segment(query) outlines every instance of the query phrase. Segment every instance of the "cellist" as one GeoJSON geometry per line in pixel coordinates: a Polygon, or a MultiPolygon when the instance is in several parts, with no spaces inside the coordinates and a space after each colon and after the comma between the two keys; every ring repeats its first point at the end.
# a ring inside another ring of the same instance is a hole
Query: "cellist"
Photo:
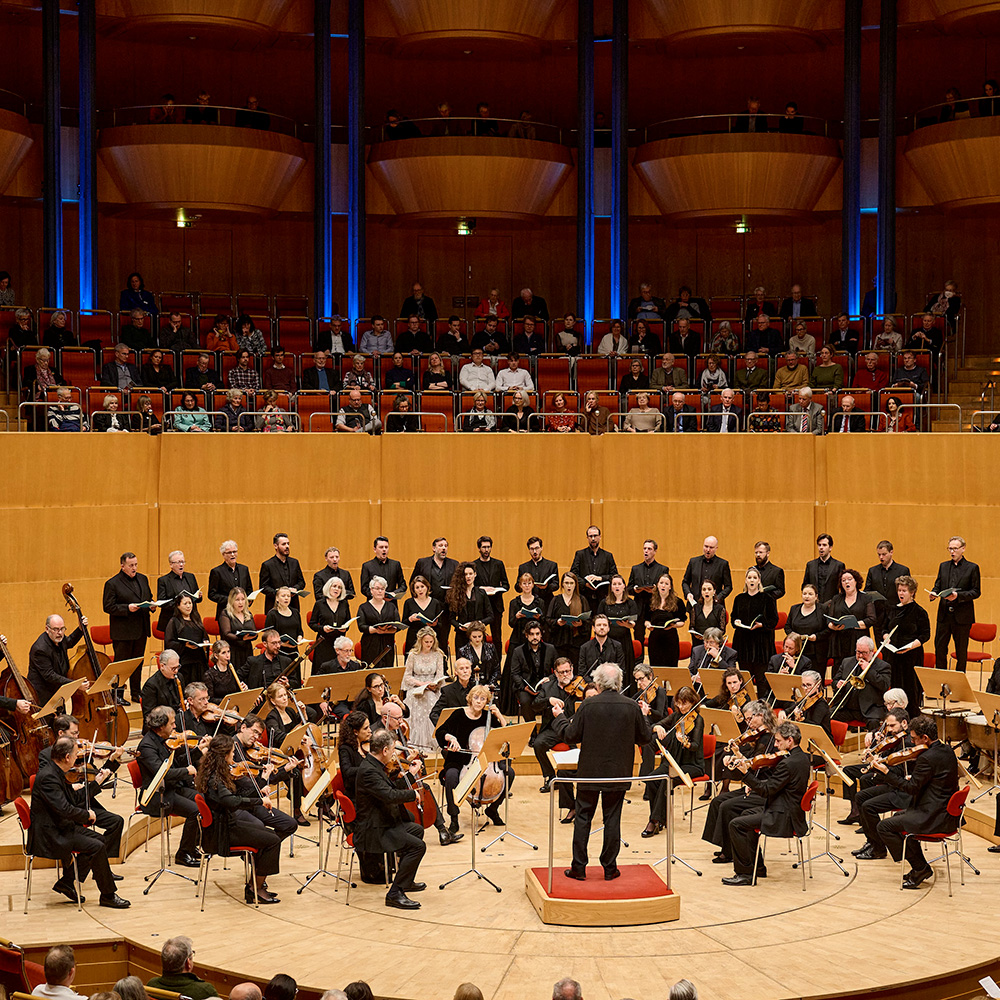
{"type": "MultiPolygon", "coordinates": [[[[0,711],[16,712],[26,715],[31,713],[31,703],[24,699],[17,699],[0,696],[0,711]]],[[[6,635],[0,634],[0,643],[6,648],[7,642],[6,635]]],[[[0,649],[0,663],[6,658],[6,654],[0,649]]]]}
{"type": "MultiPolygon", "coordinates": [[[[45,629],[31,647],[29,654],[28,682],[34,689],[39,700],[39,707],[44,706],[58,688],[71,681],[68,651],[83,637],[83,628],[79,627],[67,636],[63,618],[56,613],[46,617],[45,629]]],[[[82,626],[89,624],[87,618],[81,617],[82,626]]],[[[89,688],[89,681],[83,681],[83,690],[89,688]]]]}

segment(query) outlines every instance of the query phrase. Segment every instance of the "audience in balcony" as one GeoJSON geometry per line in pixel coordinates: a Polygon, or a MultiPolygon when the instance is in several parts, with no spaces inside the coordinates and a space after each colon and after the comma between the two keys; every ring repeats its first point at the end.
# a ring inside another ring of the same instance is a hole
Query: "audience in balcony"
{"type": "Polygon", "coordinates": [[[624,332],[624,325],[620,319],[613,319],[610,324],[609,332],[602,337],[597,347],[597,354],[603,356],[613,355],[618,356],[628,354],[628,339],[624,332]]]}
{"type": "Polygon", "coordinates": [[[12,279],[9,271],[0,271],[0,307],[10,307],[16,305],[16,294],[12,284],[12,279]]]}
{"type": "Polygon", "coordinates": [[[699,332],[691,328],[690,321],[687,317],[680,317],[672,324],[666,324],[666,345],[670,351],[676,354],[681,354],[692,356],[700,352],[701,344],[699,332]]]}
{"type": "Polygon", "coordinates": [[[645,354],[650,357],[654,357],[662,353],[662,348],[659,338],[651,329],[647,321],[641,318],[634,321],[629,346],[629,353],[645,354]]]}
{"type": "Polygon", "coordinates": [[[708,356],[706,363],[706,367],[701,374],[699,385],[702,396],[703,407],[707,409],[711,393],[725,389],[728,385],[727,375],[721,366],[721,360],[719,356],[713,354],[708,356]]]}
{"type": "Polygon", "coordinates": [[[490,432],[495,430],[497,426],[495,414],[487,406],[487,394],[481,390],[474,393],[472,409],[462,416],[462,429],[466,431],[479,432],[490,432]]]}
{"type": "Polygon", "coordinates": [[[463,125],[458,121],[452,118],[452,110],[448,101],[442,101],[437,106],[438,117],[431,128],[431,136],[460,136],[466,134],[463,125]]]}
{"type": "Polygon", "coordinates": [[[294,368],[285,364],[286,351],[278,345],[270,350],[271,365],[264,370],[262,381],[263,389],[270,389],[291,394],[297,391],[298,386],[294,368]]]}
{"type": "Polygon", "coordinates": [[[576,431],[578,422],[576,414],[569,410],[565,396],[561,393],[556,393],[552,400],[552,412],[545,417],[545,430],[549,432],[566,433],[576,431]]]}
{"type": "Polygon", "coordinates": [[[421,132],[417,125],[399,113],[397,109],[390,109],[386,112],[383,130],[383,141],[391,141],[421,137],[421,132]]]}
{"type": "Polygon", "coordinates": [[[434,324],[438,317],[438,312],[433,299],[425,294],[422,284],[417,282],[412,285],[411,295],[404,300],[399,315],[401,317],[408,317],[413,313],[421,320],[427,321],[428,329],[432,329],[434,324]]]}
{"type": "Polygon", "coordinates": [[[511,315],[510,310],[506,303],[499,298],[499,288],[491,288],[487,298],[480,300],[473,315],[477,318],[488,316],[494,316],[498,319],[509,319],[511,315]]]}
{"type": "Polygon", "coordinates": [[[197,334],[189,327],[184,325],[181,313],[177,311],[170,311],[167,323],[160,327],[158,345],[169,350],[180,350],[197,349],[199,346],[197,334]]]}
{"type": "Polygon", "coordinates": [[[750,327],[759,315],[764,314],[769,317],[778,313],[777,306],[772,301],[767,301],[764,286],[757,286],[754,290],[754,297],[747,302],[744,318],[746,327],[750,327]]]}
{"type": "Polygon", "coordinates": [[[361,335],[359,342],[359,351],[363,354],[391,354],[393,350],[393,338],[387,327],[387,322],[383,316],[376,314],[371,319],[372,327],[361,335]]]}
{"type": "Polygon", "coordinates": [[[643,282],[640,286],[640,295],[630,300],[627,310],[628,319],[660,320],[665,318],[667,310],[665,301],[661,298],[653,296],[650,282],[643,282]]]}
{"type": "Polygon", "coordinates": [[[9,329],[8,334],[9,341],[18,348],[37,344],[39,340],[35,332],[32,314],[29,309],[22,307],[15,311],[14,320],[9,329]]]}
{"type": "Polygon", "coordinates": [[[952,87],[945,92],[945,101],[940,110],[939,122],[947,122],[970,117],[969,105],[961,99],[959,88],[952,87]]]}
{"type": "Polygon", "coordinates": [[[530,398],[524,389],[514,389],[511,405],[507,409],[503,421],[503,429],[512,433],[528,433],[531,429],[530,418],[535,412],[530,403],[530,398]]]}
{"type": "Polygon", "coordinates": [[[841,312],[836,319],[836,327],[831,330],[828,340],[830,348],[834,351],[846,351],[853,356],[859,349],[859,331],[851,327],[849,315],[845,312],[841,312]]]}
{"type": "Polygon", "coordinates": [[[649,393],[641,391],[636,394],[636,405],[630,408],[625,418],[622,429],[627,432],[636,433],[651,433],[657,431],[662,423],[662,415],[658,409],[654,409],[649,406],[649,393]]]}
{"type": "Polygon", "coordinates": [[[260,130],[270,130],[270,117],[260,105],[258,98],[254,95],[248,95],[245,107],[236,112],[234,122],[236,127],[250,128],[260,130]]]}
{"type": "Polygon", "coordinates": [[[506,336],[499,328],[498,319],[494,316],[488,316],[483,327],[474,334],[471,345],[473,350],[477,348],[481,349],[486,356],[496,357],[509,351],[510,347],[506,336]]]}
{"type": "Polygon", "coordinates": [[[212,355],[206,351],[198,355],[196,366],[185,369],[184,382],[184,387],[191,389],[200,389],[213,392],[219,385],[218,375],[212,365],[212,355]]]}
{"type": "Polygon", "coordinates": [[[237,352],[236,365],[227,372],[228,388],[239,389],[249,392],[255,392],[260,389],[260,379],[251,352],[245,348],[240,348],[237,352]]]}
{"type": "Polygon", "coordinates": [[[476,107],[476,116],[473,121],[473,134],[476,136],[499,136],[499,125],[496,119],[491,117],[488,102],[479,102],[476,107]]]}
{"type": "Polygon", "coordinates": [[[263,332],[256,325],[252,317],[246,314],[241,314],[236,322],[236,333],[237,349],[247,349],[254,357],[262,358],[267,351],[267,345],[263,332]]]}
{"type": "MultiPolygon", "coordinates": [[[[137,353],[156,346],[156,338],[154,332],[147,324],[147,313],[139,307],[131,310],[128,324],[121,326],[119,333],[119,339],[137,353]]],[[[148,321],[154,322],[151,316],[148,321]]]]}
{"type": "Polygon", "coordinates": [[[42,341],[43,345],[56,350],[66,347],[77,346],[79,341],[67,324],[68,318],[65,310],[57,309],[50,315],[50,324],[43,334],[42,341]]]}
{"type": "Polygon", "coordinates": [[[654,369],[650,375],[649,384],[651,389],[660,390],[684,389],[688,388],[688,380],[686,370],[676,365],[676,359],[673,353],[666,353],[661,357],[659,366],[654,369]]]}
{"type": "Polygon", "coordinates": [[[161,97],[161,105],[151,107],[149,110],[148,119],[150,123],[157,124],[173,124],[178,122],[179,118],[179,111],[175,104],[175,100],[174,95],[167,93],[161,97]]]}
{"type": "Polygon", "coordinates": [[[159,314],[154,295],[145,288],[143,277],[140,272],[133,272],[127,277],[126,286],[120,294],[119,311],[138,309],[149,314],[155,322],[159,314]]]}
{"type": "Polygon", "coordinates": [[[592,435],[603,435],[613,428],[610,422],[611,410],[600,403],[597,391],[591,390],[586,393],[582,410],[586,422],[585,427],[586,432],[592,435]]]}
{"type": "Polygon", "coordinates": [[[160,347],[151,351],[146,362],[142,366],[137,383],[145,387],[156,387],[169,391],[179,387],[179,381],[172,366],[163,363],[164,352],[160,347]]]}
{"type": "Polygon", "coordinates": [[[343,320],[341,316],[335,315],[329,318],[329,329],[319,330],[316,335],[314,346],[316,350],[322,350],[335,355],[342,355],[354,352],[354,342],[348,329],[343,329],[343,320]]]}
{"type": "Polygon", "coordinates": [[[529,372],[525,369],[520,368],[520,355],[515,352],[511,352],[507,354],[507,367],[499,370],[496,376],[495,385],[495,391],[507,391],[513,389],[524,389],[533,392],[535,387],[529,372]]]}
{"type": "Polygon", "coordinates": [[[522,110],[518,121],[513,124],[509,129],[508,136],[512,138],[520,138],[530,140],[536,140],[536,126],[532,122],[532,115],[530,111],[526,110],[522,110]]]}
{"type": "Polygon", "coordinates": [[[114,359],[103,366],[101,371],[100,380],[101,385],[126,390],[135,385],[145,384],[155,386],[156,382],[143,383],[143,377],[138,368],[129,360],[131,352],[127,344],[120,342],[114,347],[114,359]]]}
{"type": "Polygon", "coordinates": [[[470,353],[471,345],[462,330],[462,320],[456,315],[450,315],[448,323],[448,329],[439,336],[435,346],[437,351],[445,354],[456,355],[470,353]]]}
{"type": "Polygon", "coordinates": [[[545,352],[546,347],[544,329],[538,327],[538,321],[535,316],[530,314],[524,316],[522,323],[522,331],[514,336],[512,348],[523,356],[535,356],[545,352]]]}
{"type": "Polygon", "coordinates": [[[450,391],[452,387],[451,376],[445,368],[440,352],[434,351],[428,358],[427,368],[422,377],[422,389],[426,391],[450,391]]]}
{"type": "Polygon", "coordinates": [[[207,336],[206,346],[211,351],[235,351],[238,346],[235,334],[231,331],[229,318],[223,314],[217,314],[214,319],[213,326],[207,336]]]}
{"type": "MultiPolygon", "coordinates": [[[[314,366],[303,371],[302,386],[304,390],[320,390],[332,393],[339,391],[341,383],[331,357],[321,350],[317,350],[313,356],[314,366]]],[[[362,356],[361,361],[362,373],[364,368],[364,359],[362,356]]]]}
{"type": "Polygon", "coordinates": [[[629,371],[624,374],[619,382],[618,391],[621,395],[640,390],[650,390],[650,379],[643,369],[643,362],[639,357],[631,360],[629,371]]]}
{"type": "Polygon", "coordinates": [[[392,356],[392,367],[382,373],[382,389],[393,391],[406,390],[411,392],[415,389],[413,369],[404,366],[404,354],[398,350],[392,356]]]}
{"type": "Polygon", "coordinates": [[[578,356],[580,352],[580,338],[576,332],[575,327],[578,320],[573,312],[567,312],[562,319],[562,327],[554,331],[553,346],[554,351],[573,357],[578,356]]]}
{"type": "Polygon", "coordinates": [[[397,336],[395,346],[396,351],[406,354],[423,354],[430,353],[433,349],[433,341],[429,332],[430,326],[426,329],[421,329],[421,321],[417,313],[411,313],[407,319],[407,327],[397,336]]]}
{"type": "Polygon", "coordinates": [[[855,398],[851,395],[845,395],[840,402],[840,406],[834,410],[831,426],[832,431],[836,433],[863,433],[869,429],[865,415],[857,410],[855,398]]]}
{"type": "Polygon", "coordinates": [[[48,408],[48,430],[59,432],[79,432],[88,430],[87,421],[80,405],[72,400],[72,389],[68,386],[59,386],[56,391],[56,402],[48,408]]]}
{"type": "Polygon", "coordinates": [[[353,355],[350,369],[343,376],[343,389],[357,388],[366,391],[373,391],[375,387],[375,379],[373,373],[366,368],[366,360],[363,354],[359,352],[353,355]]]}
{"type": "Polygon", "coordinates": [[[278,394],[273,390],[267,390],[264,394],[264,406],[254,419],[256,430],[263,433],[283,433],[295,431],[295,425],[290,414],[279,405],[278,394]]]}
{"type": "Polygon", "coordinates": [[[147,395],[142,395],[138,398],[137,405],[138,412],[136,429],[151,435],[156,435],[162,432],[162,423],[161,419],[154,410],[151,397],[147,395]]]}
{"type": "Polygon", "coordinates": [[[872,345],[875,350],[888,350],[893,351],[900,350],[903,345],[902,337],[896,327],[895,319],[890,316],[885,316],[882,322],[882,329],[875,332],[873,338],[872,345]]]}
{"type": "Polygon", "coordinates": [[[790,348],[784,355],[785,365],[777,364],[773,385],[773,389],[783,391],[789,391],[808,385],[809,372],[808,362],[804,362],[796,350],[790,348]]]}
{"type": "Polygon", "coordinates": [[[982,90],[983,96],[977,101],[978,109],[978,113],[980,117],[988,117],[1000,114],[1000,84],[996,79],[990,78],[984,82],[982,90]]]}
{"type": "Polygon", "coordinates": [[[930,350],[935,361],[943,342],[941,331],[937,328],[935,315],[927,311],[921,318],[921,325],[912,330],[909,338],[905,345],[906,348],[914,350],[930,350]]]}
{"type": "Polygon", "coordinates": [[[754,350],[760,355],[775,356],[783,350],[782,331],[771,326],[770,316],[762,313],[757,316],[752,326],[745,333],[745,349],[754,350]]]}
{"type": "Polygon", "coordinates": [[[770,380],[766,360],[763,367],[758,366],[758,354],[752,350],[748,350],[745,355],[745,367],[737,370],[735,378],[735,389],[745,391],[769,388],[770,380]]]}
{"type": "Polygon", "coordinates": [[[781,417],[771,406],[770,392],[760,391],[754,395],[753,413],[748,420],[747,429],[757,432],[780,432],[782,428],[781,417]]]}
{"type": "Polygon", "coordinates": [[[768,132],[767,116],[760,114],[760,101],[758,97],[752,96],[747,99],[747,113],[736,117],[732,126],[732,131],[738,133],[747,133],[768,132]]]}
{"type": "Polygon", "coordinates": [[[740,431],[742,427],[742,408],[735,404],[735,393],[733,389],[727,387],[721,391],[721,401],[709,407],[709,416],[706,422],[705,429],[708,433],[732,433],[740,431]]]}
{"type": "Polygon", "coordinates": [[[550,320],[549,311],[545,299],[534,294],[530,288],[526,287],[521,289],[518,299],[512,305],[511,316],[513,320],[525,319],[529,316],[546,323],[550,320]]]}
{"type": "MultiPolygon", "coordinates": [[[[671,323],[675,320],[683,318],[704,320],[706,324],[711,322],[711,314],[707,301],[699,297],[694,297],[690,288],[685,285],[680,287],[678,296],[665,311],[662,317],[667,324],[671,323]]],[[[655,318],[650,315],[644,318],[655,318]]]]}
{"type": "Polygon", "coordinates": [[[217,430],[227,432],[250,432],[253,428],[253,422],[244,403],[244,395],[241,389],[232,388],[226,391],[226,400],[215,420],[217,430]]]}
{"type": "Polygon", "coordinates": [[[886,402],[887,419],[885,429],[886,433],[903,433],[915,432],[916,428],[911,414],[905,409],[900,398],[896,396],[890,396],[886,402]]]}
{"type": "MultiPolygon", "coordinates": [[[[932,295],[925,306],[925,310],[935,316],[944,315],[949,326],[953,333],[961,310],[962,300],[956,282],[951,278],[944,283],[943,291],[936,295],[932,295]]],[[[997,113],[1000,113],[1000,98],[998,98],[997,107],[997,113]]]]}
{"type": "Polygon", "coordinates": [[[698,428],[693,405],[687,404],[685,394],[681,392],[676,392],[671,395],[671,402],[665,414],[666,431],[674,433],[686,433],[697,432],[698,428]]]}
{"type": "Polygon", "coordinates": [[[733,354],[739,350],[739,340],[731,325],[730,320],[722,320],[706,345],[706,352],[720,354],[733,354]]]}
{"type": "Polygon", "coordinates": [[[879,355],[872,351],[867,353],[860,359],[858,369],[852,382],[852,388],[866,389],[873,392],[886,388],[889,382],[889,374],[887,370],[879,368],[879,355]]]}
{"type": "Polygon", "coordinates": [[[364,433],[373,434],[381,432],[382,426],[373,406],[369,403],[363,401],[360,388],[352,388],[349,393],[348,402],[340,407],[335,428],[339,432],[364,433]]]}
{"type": "Polygon", "coordinates": [[[23,384],[27,389],[28,401],[42,401],[45,397],[47,390],[67,383],[52,366],[52,354],[49,348],[41,347],[35,354],[34,363],[25,367],[22,378],[23,384]]]}
{"type": "Polygon", "coordinates": [[[204,408],[198,405],[198,400],[194,393],[185,392],[182,397],[181,406],[174,414],[174,430],[181,432],[211,432],[211,426],[209,418],[204,408]]]}
{"type": "Polygon", "coordinates": [[[912,350],[904,350],[901,357],[901,363],[894,371],[891,380],[892,387],[899,387],[910,388],[923,395],[929,381],[929,376],[927,370],[917,364],[915,355],[912,350]]]}
{"type": "Polygon", "coordinates": [[[816,346],[815,338],[807,332],[808,329],[806,323],[802,321],[796,321],[793,325],[793,334],[789,339],[788,345],[789,349],[806,355],[811,362],[815,358],[816,346]]]}
{"type": "Polygon", "coordinates": [[[92,428],[95,433],[128,433],[131,428],[131,418],[124,414],[119,413],[120,401],[118,394],[109,393],[104,396],[101,411],[92,414],[92,428]]]}
{"type": "Polygon", "coordinates": [[[814,389],[828,391],[838,391],[844,387],[844,368],[834,360],[829,346],[824,345],[820,350],[816,363],[810,376],[809,385],[814,389]]]}
{"type": "Polygon", "coordinates": [[[822,435],[825,430],[825,413],[822,406],[813,400],[813,390],[808,386],[802,386],[797,391],[796,402],[790,405],[785,427],[787,432],[800,433],[811,433],[815,435],[822,435]]]}
{"type": "Polygon", "coordinates": [[[184,122],[188,124],[205,124],[218,125],[218,109],[210,106],[210,93],[203,89],[198,92],[195,105],[186,107],[184,122]]]}
{"type": "Polygon", "coordinates": [[[420,431],[420,418],[412,412],[412,397],[406,393],[400,393],[395,397],[391,413],[387,416],[385,427],[386,433],[414,433],[420,431]]]}
{"type": "Polygon", "coordinates": [[[814,300],[803,297],[802,290],[800,284],[795,284],[791,287],[790,295],[782,301],[779,313],[780,317],[785,320],[796,319],[800,317],[812,317],[818,315],[814,300]]]}
{"type": "Polygon", "coordinates": [[[804,123],[802,118],[798,113],[798,108],[797,103],[793,101],[786,102],[784,113],[778,124],[778,129],[779,133],[790,134],[802,134],[804,123]]]}
{"type": "Polygon", "coordinates": [[[462,391],[479,391],[492,392],[495,388],[495,375],[492,369],[484,363],[484,354],[481,348],[473,348],[471,355],[471,363],[464,364],[459,373],[459,386],[462,391]]]}

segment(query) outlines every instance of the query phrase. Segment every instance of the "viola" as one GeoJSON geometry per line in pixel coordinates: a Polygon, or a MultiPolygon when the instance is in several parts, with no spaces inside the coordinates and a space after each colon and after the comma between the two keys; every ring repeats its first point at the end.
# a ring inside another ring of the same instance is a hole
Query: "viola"
{"type": "Polygon", "coordinates": [[[775,766],[784,758],[788,755],[788,751],[772,751],[772,752],[754,755],[753,757],[749,758],[737,753],[736,756],[738,761],[746,761],[749,765],[749,770],[758,770],[775,766]]]}
{"type": "Polygon", "coordinates": [[[690,749],[691,744],[690,737],[694,729],[696,717],[696,713],[692,710],[685,715],[675,727],[675,731],[677,739],[685,748],[690,749]]]}
{"type": "Polygon", "coordinates": [[[877,762],[881,763],[890,768],[902,764],[910,763],[922,754],[928,747],[925,745],[914,745],[889,754],[884,757],[876,757],[868,766],[869,770],[877,762]]]}
{"type": "Polygon", "coordinates": [[[77,745],[80,750],[87,754],[90,759],[108,757],[112,754],[119,751],[130,756],[135,760],[139,755],[138,750],[125,747],[117,747],[110,743],[94,742],[83,739],[77,739],[77,745]]]}
{"type": "Polygon", "coordinates": [[[797,721],[802,721],[805,713],[809,710],[823,698],[822,690],[818,690],[804,698],[794,707],[792,714],[797,721]]]}
{"type": "Polygon", "coordinates": [[[565,692],[577,698],[583,698],[588,681],[583,677],[577,674],[563,689],[565,692]]]}

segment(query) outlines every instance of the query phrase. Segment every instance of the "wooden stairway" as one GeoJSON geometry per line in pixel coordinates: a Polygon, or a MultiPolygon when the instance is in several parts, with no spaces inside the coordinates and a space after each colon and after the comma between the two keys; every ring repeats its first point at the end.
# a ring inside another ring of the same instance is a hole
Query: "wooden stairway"
{"type": "MultiPolygon", "coordinates": [[[[966,356],[964,366],[949,376],[948,403],[956,403],[962,407],[962,431],[969,431],[973,412],[982,409],[1000,409],[1000,358],[989,355],[970,355],[966,356]],[[994,379],[998,382],[994,402],[991,406],[989,390],[982,399],[984,385],[994,379]]],[[[953,432],[957,429],[954,414],[941,411],[932,421],[931,430],[941,432],[953,432]]]]}

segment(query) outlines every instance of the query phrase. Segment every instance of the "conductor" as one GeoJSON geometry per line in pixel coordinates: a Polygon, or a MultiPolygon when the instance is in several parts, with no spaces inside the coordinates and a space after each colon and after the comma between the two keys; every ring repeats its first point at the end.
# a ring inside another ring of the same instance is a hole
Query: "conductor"
{"type": "MultiPolygon", "coordinates": [[[[553,725],[559,738],[569,743],[579,743],[581,748],[577,771],[578,778],[632,777],[634,762],[634,746],[652,742],[651,730],[637,703],[621,694],[623,677],[621,668],[616,663],[603,663],[595,668],[592,678],[599,694],[583,701],[571,719],[565,715],[563,701],[551,697],[553,725]]],[[[600,862],[604,870],[604,879],[610,881],[621,875],[616,862],[620,847],[620,818],[627,787],[626,783],[581,783],[577,786],[574,827],[572,867],[564,871],[565,877],[585,881],[588,858],[587,848],[591,825],[600,798],[602,802],[604,833],[600,862]]]]}

